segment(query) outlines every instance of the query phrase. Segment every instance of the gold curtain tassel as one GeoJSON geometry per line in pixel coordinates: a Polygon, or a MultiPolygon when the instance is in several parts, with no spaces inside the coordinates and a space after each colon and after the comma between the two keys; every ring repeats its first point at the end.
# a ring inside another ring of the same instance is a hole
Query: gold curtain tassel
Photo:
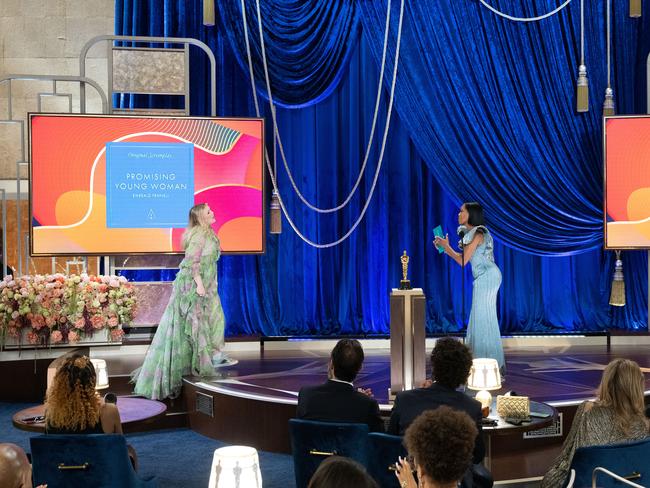
{"type": "Polygon", "coordinates": [[[282,230],[281,208],[278,193],[273,189],[272,193],[270,205],[270,234],[280,234],[282,230]]]}
{"type": "Polygon", "coordinates": [[[642,0],[630,0],[629,3],[629,16],[633,18],[638,18],[642,16],[642,0]]]}
{"type": "Polygon", "coordinates": [[[215,26],[215,0],[203,0],[203,25],[208,26],[215,26]]]}
{"type": "Polygon", "coordinates": [[[588,95],[588,84],[587,71],[586,66],[581,64],[579,67],[579,70],[577,84],[577,104],[576,108],[577,112],[588,112],[589,108],[588,95]]]}
{"type": "Polygon", "coordinates": [[[616,255],[615,268],[612,283],[609,304],[613,306],[626,306],[626,301],[625,286],[623,270],[623,264],[621,258],[621,251],[616,249],[616,255]]]}
{"type": "Polygon", "coordinates": [[[615,115],[615,110],[614,97],[612,88],[608,87],[606,90],[604,103],[603,104],[603,116],[611,116],[615,115]]]}

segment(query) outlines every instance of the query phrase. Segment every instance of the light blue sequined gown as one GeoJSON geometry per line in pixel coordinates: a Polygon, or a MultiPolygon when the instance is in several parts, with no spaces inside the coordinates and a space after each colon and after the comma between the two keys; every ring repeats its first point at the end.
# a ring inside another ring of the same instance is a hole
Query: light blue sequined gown
{"type": "Polygon", "coordinates": [[[470,261],[473,275],[473,286],[472,303],[466,339],[466,343],[473,353],[474,358],[492,358],[498,361],[501,371],[505,373],[505,361],[497,315],[497,294],[502,281],[502,275],[494,260],[493,247],[494,249],[493,239],[488,230],[483,226],[478,226],[468,231],[462,240],[465,246],[472,242],[478,229],[483,230],[483,241],[475,250],[470,261]]]}

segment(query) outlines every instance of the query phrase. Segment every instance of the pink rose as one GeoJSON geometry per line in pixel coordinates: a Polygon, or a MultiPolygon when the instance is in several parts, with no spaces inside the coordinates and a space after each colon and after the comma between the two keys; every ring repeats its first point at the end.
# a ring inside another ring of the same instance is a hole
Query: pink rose
{"type": "Polygon", "coordinates": [[[63,340],[63,336],[61,332],[57,330],[54,330],[50,335],[50,341],[53,343],[58,343],[62,341],[63,340]]]}
{"type": "Polygon", "coordinates": [[[11,337],[15,338],[19,337],[19,329],[18,329],[14,327],[9,327],[8,330],[8,335],[11,337]]]}
{"type": "Polygon", "coordinates": [[[109,281],[109,286],[114,288],[118,288],[120,285],[119,280],[114,278],[109,281]]]}
{"type": "Polygon", "coordinates": [[[110,327],[116,327],[119,325],[119,321],[117,317],[111,317],[108,321],[109,328],[110,327]]]}
{"type": "Polygon", "coordinates": [[[123,335],[124,335],[124,331],[121,329],[112,329],[111,332],[111,339],[116,341],[120,340],[123,335]]]}
{"type": "Polygon", "coordinates": [[[101,315],[93,315],[90,319],[91,324],[94,329],[99,329],[103,328],[106,323],[105,317],[101,315]]]}
{"type": "Polygon", "coordinates": [[[84,329],[85,327],[85,321],[83,317],[78,319],[74,322],[74,327],[78,329],[84,329]]]}
{"type": "Polygon", "coordinates": [[[73,343],[78,342],[79,338],[79,334],[76,331],[72,330],[73,331],[69,331],[67,336],[68,342],[73,343]]]}
{"type": "Polygon", "coordinates": [[[31,320],[31,324],[34,329],[40,329],[46,325],[46,321],[44,317],[41,315],[34,315],[31,320]]]}
{"type": "Polygon", "coordinates": [[[31,331],[27,333],[27,339],[30,344],[34,345],[39,343],[39,337],[37,333],[31,331]]]}

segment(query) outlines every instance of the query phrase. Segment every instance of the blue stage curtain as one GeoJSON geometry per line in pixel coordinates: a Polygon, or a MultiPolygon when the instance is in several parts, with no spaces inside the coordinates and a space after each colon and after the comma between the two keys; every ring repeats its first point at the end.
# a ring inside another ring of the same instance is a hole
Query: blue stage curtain
{"type": "MultiPolygon", "coordinates": [[[[496,15],[476,2],[414,2],[407,2],[396,104],[412,140],[435,176],[456,201],[478,200],[485,206],[494,234],[512,248],[540,255],[570,255],[602,246],[602,104],[606,84],[604,2],[585,2],[586,62],[589,72],[591,110],[585,114],[575,113],[575,91],[580,41],[580,2],[576,1],[551,18],[531,23],[512,22],[496,15]]],[[[628,2],[613,2],[614,90],[619,113],[634,113],[634,77],[636,61],[647,54],[647,47],[637,59],[637,32],[640,21],[627,17],[628,2]]],[[[388,1],[360,1],[364,37],[370,44],[376,61],[380,61],[383,43],[382,25],[388,1]]],[[[493,5],[513,15],[532,16],[552,10],[559,3],[555,0],[537,0],[533,2],[490,1],[493,5]]],[[[393,56],[396,40],[392,35],[388,52],[393,56]]],[[[390,19],[396,32],[397,12],[390,19]]]]}
{"type": "MultiPolygon", "coordinates": [[[[302,107],[318,103],[328,97],[337,86],[346,69],[348,60],[357,42],[360,29],[356,1],[310,0],[261,0],[260,5],[269,78],[274,102],[284,106],[302,107]]],[[[236,59],[245,73],[249,71],[240,1],[235,0],[217,0],[217,9],[221,25],[235,54],[236,59]]],[[[245,2],[250,47],[256,81],[260,94],[266,97],[267,93],[262,57],[256,2],[249,0],[245,2]]]]}
{"type": "MultiPolygon", "coordinates": [[[[396,100],[385,158],[373,199],[365,218],[352,237],[336,248],[318,251],[302,243],[285,221],[283,234],[267,236],[267,253],[262,256],[223,256],[219,266],[219,287],[228,323],[227,335],[363,334],[388,333],[388,294],[401,278],[400,255],[405,248],[411,257],[410,279],[427,294],[427,328],[429,332],[456,331],[461,327],[460,268],[431,246],[432,228],[439,224],[453,234],[459,202],[472,198],[486,203],[488,224],[498,237],[495,254],[505,280],[498,298],[502,332],[597,330],[613,327],[633,329],[645,326],[647,306],[647,253],[624,252],[628,306],[611,309],[608,304],[614,256],[599,249],[602,237],[602,166],[599,130],[604,81],[597,45],[588,46],[592,110],[589,114],[574,115],[575,58],[565,53],[577,47],[576,12],[570,11],[571,30],[545,30],[554,19],[526,28],[495,20],[475,2],[453,2],[460,10],[455,13],[442,1],[434,10],[451,17],[431,19],[435,12],[420,11],[428,2],[408,2],[396,100]],[[505,50],[520,48],[501,43],[503,31],[529,32],[528,48],[541,50],[538,57],[527,56],[532,71],[519,73],[505,50]],[[453,30],[462,41],[458,26],[465,25],[477,44],[464,43],[467,54],[442,40],[418,47],[418,37],[434,38],[453,30]],[[528,113],[522,94],[531,93],[528,113]],[[507,90],[518,98],[509,100],[499,90],[507,90]],[[553,72],[540,78],[540,69],[553,72]],[[549,45],[540,46],[540,34],[549,45]]],[[[279,125],[293,177],[308,200],[320,206],[335,206],[346,196],[358,173],[369,133],[378,78],[377,39],[383,37],[385,2],[359,1],[363,32],[354,41],[341,76],[318,93],[332,92],[319,103],[300,110],[278,108],[279,125]]],[[[151,0],[144,2],[117,0],[116,34],[190,36],[207,42],[217,57],[217,113],[221,116],[254,116],[248,73],[240,64],[245,53],[233,51],[231,25],[201,26],[201,1],[151,0]]],[[[369,193],[386,113],[385,91],[373,148],[360,190],[344,212],[318,217],[302,205],[292,191],[282,164],[278,161],[280,189],[292,217],[307,237],[324,243],[343,235],[358,215],[369,193]]],[[[616,8],[616,99],[621,112],[633,112],[633,65],[639,61],[643,38],[622,48],[623,29],[634,29],[635,24],[616,8]]],[[[192,49],[192,114],[209,115],[206,61],[192,49]]],[[[602,23],[592,17],[587,38],[602,45],[602,23]]],[[[471,274],[465,269],[467,316],[471,299],[471,274]]],[[[394,53],[396,10],[388,53],[394,53]]],[[[268,104],[264,104],[267,127],[271,127],[268,104]]],[[[392,54],[386,69],[392,69],[392,54]]]]}

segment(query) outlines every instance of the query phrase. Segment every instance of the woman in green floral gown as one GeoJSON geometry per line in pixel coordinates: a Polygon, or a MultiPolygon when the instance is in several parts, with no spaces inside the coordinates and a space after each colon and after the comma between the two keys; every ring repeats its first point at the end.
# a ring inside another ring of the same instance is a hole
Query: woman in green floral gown
{"type": "Polygon", "coordinates": [[[217,261],[220,255],[220,243],[210,225],[215,221],[213,212],[206,203],[196,205],[190,210],[189,225],[183,237],[185,255],[173,285],[173,290],[168,304],[159,324],[142,366],[131,375],[135,384],[134,393],[153,399],[174,398],[180,393],[183,376],[189,374],[206,377],[215,375],[212,357],[219,354],[224,344],[225,319],[217,289],[217,261]]]}

